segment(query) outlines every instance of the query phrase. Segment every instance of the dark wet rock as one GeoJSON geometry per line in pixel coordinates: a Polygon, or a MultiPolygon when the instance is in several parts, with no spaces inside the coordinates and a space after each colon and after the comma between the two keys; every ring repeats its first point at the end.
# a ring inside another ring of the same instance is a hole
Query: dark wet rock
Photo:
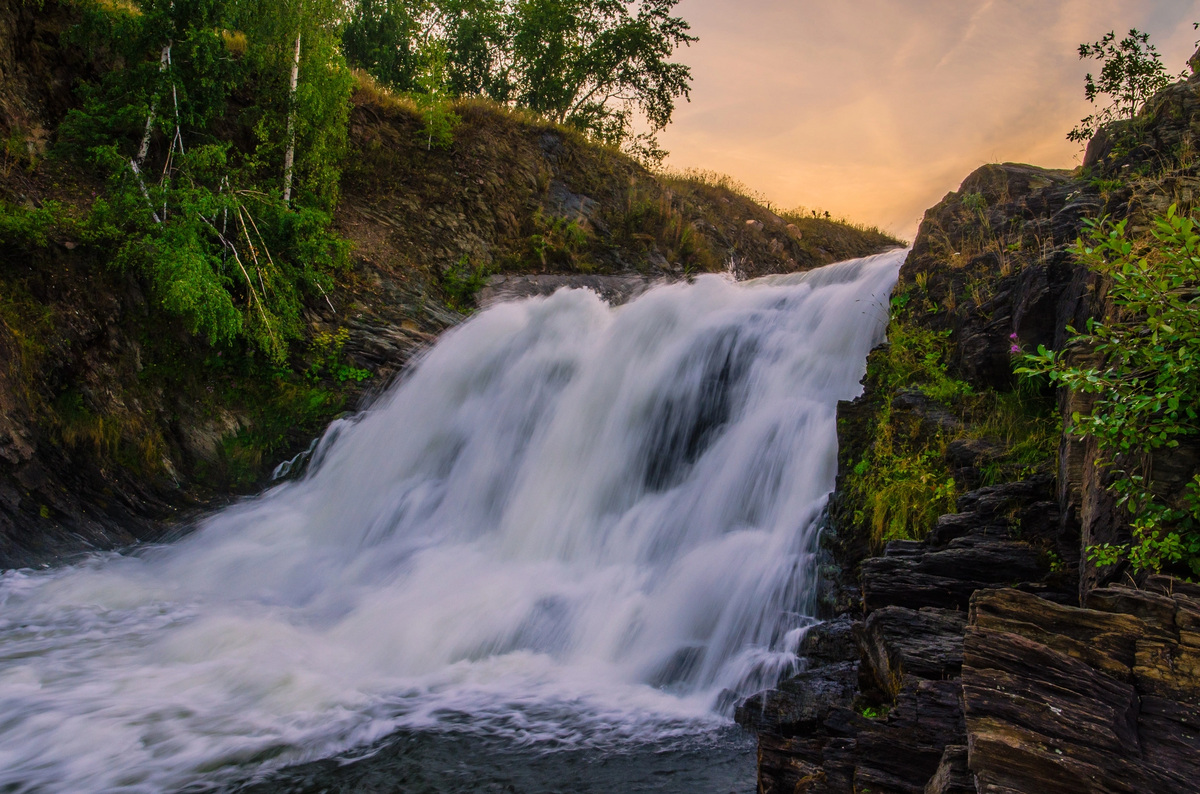
{"type": "Polygon", "coordinates": [[[735,720],[746,728],[759,732],[766,731],[791,736],[823,722],[833,708],[849,706],[857,691],[859,649],[855,622],[846,617],[816,625],[807,631],[797,651],[805,670],[781,683],[776,689],[758,693],[746,699],[735,709],[735,720]]]}
{"type": "Polygon", "coordinates": [[[961,745],[948,745],[945,749],[936,771],[925,787],[924,794],[975,794],[976,790],[974,778],[968,767],[968,747],[961,745]]]}
{"type": "Polygon", "coordinates": [[[1132,617],[1059,605],[1030,594],[1009,589],[987,591],[972,601],[970,617],[971,625],[989,631],[1016,633],[1046,645],[1056,652],[1078,660],[1119,680],[1130,679],[1135,653],[1134,638],[1147,631],[1144,622],[1132,617]]]}
{"type": "Polygon", "coordinates": [[[765,731],[786,736],[793,736],[817,726],[827,718],[831,710],[839,706],[848,708],[857,691],[858,661],[835,663],[803,672],[784,681],[777,688],[753,695],[738,706],[735,712],[735,720],[745,728],[759,732],[765,731]]]}
{"type": "Polygon", "coordinates": [[[1134,687],[1097,672],[1086,664],[1019,635],[971,627],[964,643],[963,691],[968,725],[971,768],[979,778],[980,790],[1082,792],[1100,790],[1093,787],[1096,777],[1136,778],[1136,766],[1123,756],[1136,744],[1137,699],[1134,687]]]}
{"type": "MultiPolygon", "coordinates": [[[[1144,622],[1143,632],[1158,637],[1168,637],[1177,636],[1176,616],[1180,605],[1175,599],[1163,594],[1121,586],[1112,586],[1091,591],[1086,597],[1085,604],[1089,610],[1133,616],[1144,622]]],[[[1109,617],[1109,623],[1114,619],[1109,617]]]]}
{"type": "Polygon", "coordinates": [[[896,552],[864,561],[861,574],[864,607],[868,612],[889,605],[918,609],[925,607],[965,610],[974,590],[1001,584],[1011,585],[1039,581],[1047,572],[1046,565],[1037,549],[1024,540],[1017,540],[1010,516],[1017,516],[1032,505],[1041,503],[1051,494],[1052,480],[1049,476],[1038,476],[1028,480],[977,489],[961,496],[957,503],[960,513],[941,516],[924,544],[907,543],[896,547],[896,552]]]}
{"type": "Polygon", "coordinates": [[[957,677],[961,672],[963,634],[967,616],[965,612],[928,608],[914,610],[896,606],[887,606],[870,614],[860,632],[864,678],[888,700],[895,698],[906,675],[935,680],[957,677]]]}
{"type": "Polygon", "coordinates": [[[1197,649],[1186,644],[1186,632],[1178,627],[1200,612],[1200,604],[1183,594],[1173,597],[1112,587],[1088,600],[1100,609],[1061,607],[1027,595],[1002,590],[977,593],[964,645],[963,689],[970,749],[969,763],[982,792],[1191,792],[1200,774],[1200,708],[1196,706],[1200,684],[1197,649]]]}
{"type": "Polygon", "coordinates": [[[1003,515],[1016,506],[1052,496],[1054,480],[1051,475],[1040,475],[1024,480],[985,487],[963,494],[955,504],[960,513],[974,513],[983,518],[992,518],[1003,515]]]}
{"type": "Polygon", "coordinates": [[[919,609],[925,607],[966,610],[972,593],[979,589],[997,585],[1010,585],[1041,578],[1046,571],[1038,552],[1026,542],[970,534],[953,540],[944,550],[932,550],[918,556],[873,558],[863,562],[862,579],[864,607],[868,612],[890,605],[919,609]]]}
{"type": "Polygon", "coordinates": [[[760,734],[758,757],[759,779],[759,794],[838,794],[851,791],[856,743],[854,739],[829,739],[825,736],[807,737],[786,737],[776,734],[760,734]]]}
{"type": "Polygon", "coordinates": [[[876,721],[858,733],[856,747],[858,760],[854,776],[855,791],[923,793],[928,782],[937,773],[945,748],[950,745],[965,745],[967,740],[961,697],[961,687],[958,681],[931,681],[906,678],[894,705],[885,719],[876,721]]]}
{"type": "Polygon", "coordinates": [[[859,656],[856,628],[857,622],[845,616],[818,624],[807,631],[801,641],[797,654],[810,668],[822,665],[857,660],[859,656]]]}
{"type": "Polygon", "coordinates": [[[927,551],[928,547],[926,543],[922,541],[908,540],[894,540],[888,542],[885,547],[884,554],[885,557],[905,557],[918,556],[923,554],[927,551]]]}

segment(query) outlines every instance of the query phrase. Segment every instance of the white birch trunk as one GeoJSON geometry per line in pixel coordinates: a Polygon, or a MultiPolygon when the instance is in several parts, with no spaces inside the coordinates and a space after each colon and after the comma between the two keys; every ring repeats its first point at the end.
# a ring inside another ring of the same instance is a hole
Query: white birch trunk
{"type": "MultiPolygon", "coordinates": [[[[145,126],[144,133],[135,161],[139,166],[144,160],[148,153],[151,140],[153,121],[157,108],[157,94],[152,98],[145,126]]],[[[167,70],[170,60],[170,51],[173,43],[169,42],[162,49],[160,59],[160,74],[167,70]]]]}
{"type": "Polygon", "coordinates": [[[294,56],[291,73],[287,130],[288,146],[285,154],[284,167],[284,184],[283,199],[286,204],[290,203],[294,159],[295,141],[295,99],[298,82],[298,73],[300,62],[301,40],[301,34],[298,29],[295,44],[294,56]]]}

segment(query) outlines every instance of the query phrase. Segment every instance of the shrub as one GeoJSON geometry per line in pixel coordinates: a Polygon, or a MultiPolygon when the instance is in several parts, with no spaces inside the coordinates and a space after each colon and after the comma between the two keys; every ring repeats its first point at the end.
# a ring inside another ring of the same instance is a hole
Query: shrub
{"type": "Polygon", "coordinates": [[[1094,104],[1099,96],[1108,97],[1109,104],[1085,118],[1067,134],[1068,140],[1086,144],[1100,127],[1109,122],[1124,118],[1133,118],[1146,100],[1171,83],[1175,76],[1167,73],[1155,46],[1149,43],[1149,35],[1132,28],[1126,37],[1117,42],[1113,30],[1106,34],[1097,42],[1080,44],[1078,50],[1080,59],[1093,58],[1103,62],[1098,79],[1088,72],[1085,79],[1085,99],[1094,104]]]}
{"type": "Polygon", "coordinates": [[[1088,240],[1078,239],[1073,250],[1077,258],[1112,281],[1108,297],[1114,308],[1106,318],[1088,320],[1086,331],[1073,333],[1068,347],[1092,346],[1103,362],[1095,366],[1073,364],[1064,351],[1049,351],[1043,346],[1025,358],[1020,374],[1045,374],[1062,386],[1097,397],[1090,413],[1073,415],[1073,435],[1095,437],[1103,462],[1115,475],[1111,489],[1132,516],[1132,543],[1102,544],[1088,550],[1092,559],[1105,566],[1127,559],[1135,572],[1161,570],[1164,566],[1181,565],[1200,576],[1200,475],[1196,475],[1174,499],[1153,492],[1149,469],[1153,452],[1177,447],[1181,438],[1200,434],[1197,416],[1200,405],[1200,228],[1194,218],[1180,215],[1173,204],[1164,217],[1156,217],[1149,241],[1133,241],[1127,233],[1126,223],[1093,222],[1088,240]]]}

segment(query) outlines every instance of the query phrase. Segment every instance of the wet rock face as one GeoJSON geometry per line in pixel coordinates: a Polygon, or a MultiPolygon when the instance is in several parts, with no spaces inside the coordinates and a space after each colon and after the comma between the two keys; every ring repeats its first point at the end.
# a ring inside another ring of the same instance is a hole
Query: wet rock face
{"type": "Polygon", "coordinates": [[[1095,591],[1087,609],[1056,606],[1036,597],[1009,590],[980,592],[973,601],[971,622],[964,641],[963,694],[969,745],[969,766],[976,778],[978,791],[993,794],[1017,792],[1195,792],[1200,772],[1200,640],[1189,628],[1200,614],[1200,601],[1173,588],[1171,579],[1152,583],[1164,592],[1112,587],[1095,591]]]}
{"type": "Polygon", "coordinates": [[[737,711],[738,722],[759,733],[761,791],[767,792],[974,792],[972,775],[967,767],[969,739],[962,696],[964,641],[973,593],[998,581],[1070,601],[1075,585],[1051,574],[1025,535],[1026,523],[1036,537],[1041,526],[1027,514],[1044,509],[1052,490],[1052,479],[1044,476],[969,492],[958,500],[959,513],[944,516],[927,541],[892,541],[883,556],[866,560],[861,568],[866,619],[844,616],[811,629],[800,650],[807,669],[772,691],[754,696],[737,711]],[[857,689],[845,685],[852,670],[857,670],[857,689]]]}
{"type": "MultiPolygon", "coordinates": [[[[889,545],[884,556],[864,560],[861,572],[863,606],[867,612],[892,606],[916,610],[931,608],[966,611],[972,594],[978,589],[1003,585],[1019,585],[1048,592],[1052,589],[1040,583],[1050,572],[1040,550],[1018,535],[1016,524],[1009,514],[1020,515],[1022,507],[1043,504],[1051,495],[1051,481],[1047,476],[1031,480],[980,489],[966,494],[958,501],[959,513],[942,516],[926,541],[889,545]]],[[[1054,590],[1053,597],[1062,600],[1071,598],[1073,594],[1061,587],[1054,590]]]]}
{"type": "MultiPolygon", "coordinates": [[[[1107,491],[1109,473],[1092,442],[1063,436],[1056,475],[974,490],[960,498],[955,514],[942,515],[924,541],[892,541],[878,557],[845,494],[834,492],[826,549],[841,566],[834,574],[838,595],[858,584],[861,603],[840,597],[828,603],[857,618],[859,689],[849,707],[833,704],[821,724],[760,736],[761,792],[985,792],[995,794],[1062,792],[1180,792],[1200,790],[1200,587],[1165,577],[1151,577],[1132,590],[1133,579],[1119,565],[1098,570],[1085,553],[1090,544],[1128,542],[1130,518],[1107,491]]],[[[1012,163],[982,166],[927,213],[900,276],[898,322],[949,335],[949,373],[980,391],[1013,389],[1012,347],[1066,349],[1071,331],[1111,311],[1103,279],[1077,265],[1070,249],[1090,218],[1126,219],[1136,233],[1173,202],[1196,206],[1200,193],[1200,76],[1152,98],[1136,122],[1140,139],[1131,142],[1129,125],[1112,125],[1091,142],[1082,175],[1012,163]]],[[[955,440],[957,419],[916,390],[884,387],[868,378],[862,398],[839,405],[839,484],[873,441],[872,422],[888,409],[927,436],[946,439],[945,460],[957,482],[973,484],[994,451],[987,442],[955,440]]],[[[1169,498],[1200,468],[1200,449],[1181,445],[1153,459],[1154,487],[1169,498]]],[[[1063,422],[1092,408],[1090,395],[1059,393],[1063,422]]],[[[1083,366],[1099,364],[1092,351],[1076,344],[1066,350],[1069,362],[1083,366]]]]}
{"type": "Polygon", "coordinates": [[[870,614],[862,626],[859,640],[864,659],[864,673],[871,677],[870,683],[888,700],[898,696],[905,674],[933,680],[956,678],[961,673],[963,636],[966,619],[966,612],[926,607],[916,610],[898,606],[886,606],[870,614]]]}
{"type": "Polygon", "coordinates": [[[859,672],[859,652],[856,634],[858,624],[845,617],[814,626],[803,638],[799,652],[806,670],[781,683],[778,689],[765,691],[752,696],[737,706],[735,720],[748,729],[760,733],[774,733],[784,736],[792,736],[819,727],[835,708],[848,708],[857,691],[859,672]]]}
{"type": "MultiPolygon", "coordinates": [[[[971,596],[969,612],[884,606],[855,625],[860,661],[824,661],[772,692],[760,694],[738,710],[739,722],[760,732],[760,790],[764,792],[983,792],[990,794],[1193,792],[1200,777],[1200,589],[1160,576],[1147,583],[1147,591],[1115,586],[1095,590],[1086,608],[1067,606],[1012,588],[978,590],[971,596]],[[873,687],[895,698],[889,711],[861,709],[862,700],[846,687],[847,674],[858,666],[864,693],[873,687]]],[[[842,633],[849,620],[836,622],[842,633]]]]}

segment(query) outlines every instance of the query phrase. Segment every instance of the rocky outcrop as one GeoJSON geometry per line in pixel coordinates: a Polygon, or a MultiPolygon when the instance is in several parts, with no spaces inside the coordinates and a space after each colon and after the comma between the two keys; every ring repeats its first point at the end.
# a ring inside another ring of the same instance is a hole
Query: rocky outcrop
{"type": "MultiPolygon", "coordinates": [[[[775,691],[758,695],[739,709],[738,720],[759,732],[760,792],[979,792],[989,794],[1192,792],[1200,773],[1200,600],[1195,587],[1161,576],[1146,590],[1112,586],[1094,591],[1087,608],[1066,606],[1015,588],[977,590],[971,597],[969,613],[883,607],[855,625],[859,659],[812,659],[813,666],[775,691]],[[859,668],[861,695],[846,686],[848,673],[859,668]],[[891,706],[865,707],[870,693],[891,706]]],[[[848,622],[842,618],[833,630],[844,636],[848,622]]]]}
{"type": "MultiPolygon", "coordinates": [[[[757,696],[778,705],[778,729],[760,734],[760,792],[985,792],[1195,792],[1200,775],[1200,681],[1199,587],[1167,576],[1133,577],[1119,565],[1099,569],[1084,551],[1093,544],[1128,541],[1130,517],[1114,499],[1094,442],[1069,435],[1072,415],[1090,410],[1089,395],[1057,394],[1064,429],[1055,471],[991,487],[978,487],[1007,453],[1003,439],[972,436],[968,420],[922,388],[884,384],[871,363],[888,355],[885,347],[872,354],[862,398],[839,405],[839,477],[824,543],[825,613],[853,622],[858,651],[858,692],[831,702],[819,723],[790,724],[778,694],[757,696]],[[922,538],[873,547],[863,505],[851,503],[844,487],[848,471],[864,462],[883,422],[935,441],[922,450],[944,453],[946,472],[972,489],[922,538]]],[[[1134,121],[1102,130],[1089,148],[1083,172],[1049,171],[1015,163],[984,166],[926,214],[897,286],[896,322],[949,337],[946,370],[976,394],[1006,392],[1014,387],[1012,347],[1064,349],[1073,328],[1110,311],[1106,282],[1076,264],[1069,246],[1086,231],[1085,218],[1127,218],[1135,233],[1175,201],[1187,209],[1200,201],[1200,82],[1195,78],[1164,90],[1134,121]]],[[[1155,489],[1170,498],[1200,469],[1200,448],[1186,438],[1179,447],[1154,456],[1155,489]]],[[[1071,346],[1066,355],[1081,365],[1095,360],[1092,350],[1071,346]]],[[[789,685],[791,698],[806,698],[800,679],[789,685]]],[[[809,666],[808,681],[823,668],[809,666]]]]}
{"type": "Polygon", "coordinates": [[[1200,777],[1200,639],[1188,629],[1200,614],[1200,601],[1174,589],[1174,580],[1164,579],[1152,584],[1164,592],[1110,586],[1092,592],[1086,609],[1058,606],[1016,591],[989,591],[976,594],[965,639],[962,686],[969,744],[968,763],[981,794],[1002,794],[1052,791],[1073,794],[1100,792],[1193,792],[1200,777]]]}
{"type": "Polygon", "coordinates": [[[1042,581],[1050,574],[1042,552],[1033,544],[1046,540],[1037,532],[1022,533],[1023,517],[1054,510],[1050,478],[1041,478],[985,488],[965,494],[958,502],[959,513],[941,516],[934,529],[923,542],[903,541],[890,543],[882,557],[869,558],[862,564],[861,583],[864,609],[869,612],[892,605],[912,610],[929,608],[965,610],[974,591],[1003,584],[1049,592],[1057,599],[1071,599],[1073,594],[1046,584],[1042,581]]]}
{"type": "Polygon", "coordinates": [[[1031,520],[1028,536],[1022,519],[1045,506],[1053,484],[1048,477],[980,489],[961,496],[957,513],[944,516],[928,540],[890,542],[884,556],[867,559],[862,566],[863,619],[842,618],[812,628],[799,649],[807,669],[775,690],[757,695],[737,710],[738,721],[759,732],[760,787],[763,792],[912,792],[965,790],[967,733],[962,684],[968,609],[976,592],[1002,582],[1070,601],[1074,585],[1051,572],[1032,544],[1041,542],[1040,523],[1031,520]],[[828,647],[827,633],[840,638],[837,654],[813,655],[812,648],[828,647]],[[851,669],[858,671],[857,692],[842,685],[851,669]],[[854,647],[844,640],[850,630],[854,647]]]}

